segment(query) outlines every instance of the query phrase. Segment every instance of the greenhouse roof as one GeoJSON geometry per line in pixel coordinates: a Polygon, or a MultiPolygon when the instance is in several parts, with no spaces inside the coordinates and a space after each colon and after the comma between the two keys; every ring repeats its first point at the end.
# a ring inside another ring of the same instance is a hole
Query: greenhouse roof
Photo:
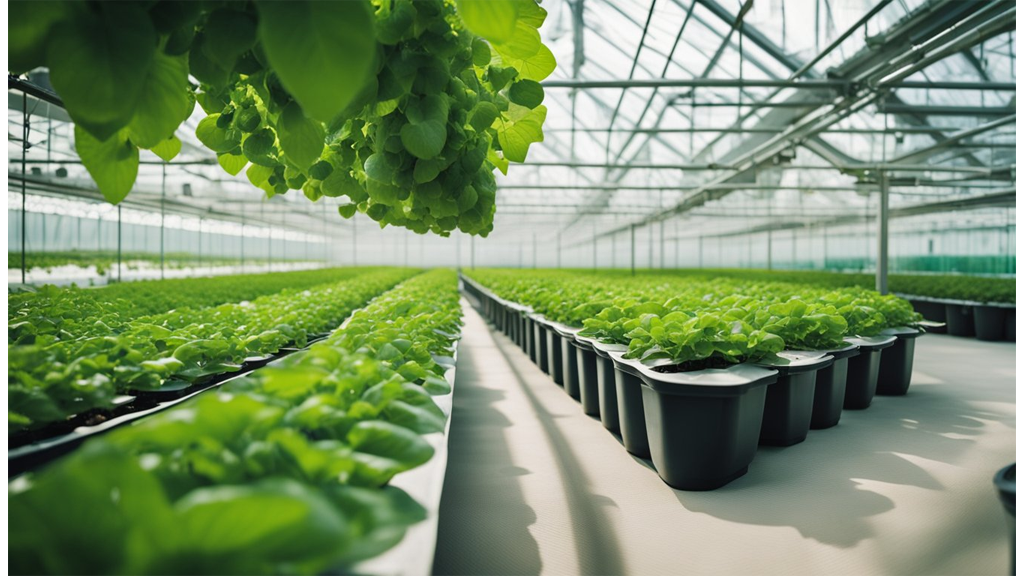
{"type": "MultiPolygon", "coordinates": [[[[560,64],[545,84],[548,110],[544,141],[532,147],[525,165],[513,165],[499,181],[493,237],[513,239],[530,233],[578,244],[671,220],[670,237],[715,237],[819,225],[870,221],[877,214],[881,172],[886,174],[892,216],[931,214],[933,222],[943,222],[943,213],[971,207],[975,226],[1007,219],[1004,207],[1015,205],[1015,6],[1014,2],[803,0],[730,3],[708,0],[544,0],[549,15],[540,32],[560,64]]],[[[193,134],[203,112],[199,109],[178,131],[184,151],[167,167],[147,151],[129,205],[154,209],[162,203],[168,209],[230,220],[244,218],[302,230],[321,229],[340,238],[349,235],[353,223],[338,219],[330,197],[315,205],[296,192],[253,205],[263,193],[240,176],[229,177],[193,134]]],[[[44,173],[28,176],[30,190],[99,198],[72,149],[72,126],[61,108],[9,89],[9,155],[12,179],[21,158],[22,102],[31,110],[28,165],[47,166],[44,173]],[[51,177],[58,167],[68,170],[60,179],[51,177]]]]}

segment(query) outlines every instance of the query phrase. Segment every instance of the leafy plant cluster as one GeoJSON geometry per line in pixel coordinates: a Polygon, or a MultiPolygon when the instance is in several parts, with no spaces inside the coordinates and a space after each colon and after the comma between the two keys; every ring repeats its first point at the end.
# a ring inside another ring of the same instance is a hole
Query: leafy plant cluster
{"type": "MultiPolygon", "coordinates": [[[[352,279],[302,290],[290,289],[244,302],[223,304],[199,309],[187,308],[126,320],[119,315],[117,303],[86,303],[71,330],[40,332],[36,324],[24,321],[9,327],[9,431],[37,427],[97,408],[112,408],[116,396],[134,391],[158,390],[169,380],[192,382],[208,376],[238,370],[244,358],[271,354],[288,345],[304,346],[309,336],[322,333],[339,325],[354,309],[412,274],[410,269],[392,269],[358,274],[352,279]]],[[[55,294],[60,307],[47,310],[75,309],[74,292],[60,293],[55,294]]]]}
{"type": "MultiPolygon", "coordinates": [[[[939,274],[889,274],[888,281],[890,290],[899,294],[986,303],[1015,303],[1016,291],[1016,281],[1012,278],[999,278],[963,275],[939,274]]],[[[728,277],[753,280],[778,281],[833,287],[849,287],[856,286],[871,289],[876,285],[874,275],[816,271],[781,271],[738,269],[684,269],[667,271],[648,271],[651,273],[709,278],[728,277]]]]}
{"type": "Polygon", "coordinates": [[[523,303],[550,319],[584,328],[580,335],[629,346],[627,357],[650,361],[667,359],[676,364],[723,361],[732,363],[769,358],[785,348],[823,350],[842,347],[844,337],[855,335],[875,335],[888,327],[912,325],[921,319],[904,299],[856,287],[836,290],[810,285],[779,282],[758,282],[729,278],[710,279],[693,276],[672,276],[664,274],[642,274],[634,277],[612,272],[580,274],[572,271],[515,271],[489,270],[473,272],[473,276],[507,300],[523,303]]]}
{"type": "Polygon", "coordinates": [[[224,303],[246,301],[290,288],[301,289],[336,282],[375,270],[371,268],[334,268],[317,270],[183,279],[152,280],[110,285],[100,288],[81,289],[74,286],[64,288],[48,285],[33,291],[16,291],[8,295],[8,325],[9,343],[28,344],[48,335],[60,341],[90,335],[105,335],[120,332],[124,323],[137,317],[162,313],[179,308],[204,308],[224,303]]]}
{"type": "MultiPolygon", "coordinates": [[[[416,381],[393,369],[392,351],[371,344],[390,337],[393,330],[438,354],[449,355],[461,323],[453,271],[435,271],[415,277],[372,302],[356,328],[355,319],[329,339],[135,425],[91,441],[76,453],[40,472],[16,479],[9,487],[9,518],[20,527],[9,543],[12,572],[29,574],[62,573],[150,574],[177,573],[315,574],[336,570],[385,551],[403,538],[406,527],[425,518],[424,508],[400,489],[386,485],[394,475],[429,461],[434,449],[421,435],[443,430],[445,419],[430,395],[448,393],[449,386],[416,381]],[[344,347],[355,339],[366,343],[358,352],[344,347]]],[[[421,370],[435,374],[434,365],[426,358],[421,370]]]]}
{"type": "MultiPolygon", "coordinates": [[[[26,252],[26,270],[43,269],[49,271],[54,268],[71,265],[81,268],[95,267],[98,275],[104,276],[117,266],[118,256],[115,251],[72,250],[66,251],[26,252]]],[[[238,265],[240,259],[217,256],[204,256],[200,259],[196,254],[181,252],[171,252],[164,255],[164,266],[170,269],[181,269],[200,265],[205,267],[238,265]]],[[[122,265],[128,270],[140,269],[142,263],[159,266],[161,255],[148,252],[124,252],[121,256],[122,265]]],[[[8,269],[21,269],[21,252],[9,252],[8,269]]],[[[307,261],[301,258],[286,259],[274,258],[271,263],[307,261]]]]}
{"type": "Polygon", "coordinates": [[[349,198],[339,211],[346,219],[359,210],[381,224],[446,235],[455,229],[485,236],[492,228],[495,192],[494,167],[506,172],[509,162],[525,162],[529,144],[543,140],[544,93],[539,83],[555,69],[555,59],[538,35],[547,13],[532,0],[481,0],[221,1],[29,2],[21,0],[10,3],[10,70],[16,73],[44,65],[75,124],[76,151],[108,201],[118,203],[131,191],[138,172],[139,149],[149,149],[168,162],[178,154],[182,144],[173,134],[198,103],[207,114],[196,128],[197,139],[218,155],[219,164],[233,176],[242,172],[269,196],[299,189],[313,201],[323,196],[349,198]]]}

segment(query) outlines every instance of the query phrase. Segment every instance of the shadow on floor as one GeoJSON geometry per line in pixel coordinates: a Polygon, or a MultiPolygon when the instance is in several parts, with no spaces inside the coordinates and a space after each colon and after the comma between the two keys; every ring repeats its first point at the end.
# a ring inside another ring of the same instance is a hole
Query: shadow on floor
{"type": "Polygon", "coordinates": [[[506,574],[527,575],[540,574],[541,564],[538,546],[528,529],[536,520],[536,513],[525,501],[517,477],[531,472],[515,466],[505,439],[505,431],[512,423],[493,405],[505,397],[504,392],[486,387],[486,367],[477,343],[460,346],[449,440],[449,461],[441,499],[437,545],[432,573],[447,575],[476,574],[506,574]]]}

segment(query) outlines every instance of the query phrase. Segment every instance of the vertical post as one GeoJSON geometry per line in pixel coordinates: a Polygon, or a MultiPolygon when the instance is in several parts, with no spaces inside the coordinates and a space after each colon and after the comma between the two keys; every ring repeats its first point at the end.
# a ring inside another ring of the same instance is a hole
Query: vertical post
{"type": "Polygon", "coordinates": [[[654,267],[654,233],[653,226],[647,226],[648,232],[648,268],[653,269],[654,267]]]}
{"type": "Polygon", "coordinates": [[[532,240],[532,253],[533,269],[537,269],[537,236],[535,231],[532,240]]]}
{"type": "Polygon", "coordinates": [[[800,269],[797,265],[797,229],[793,227],[792,232],[792,239],[791,262],[790,269],[800,269]]]}
{"type": "Polygon", "coordinates": [[[26,281],[26,203],[27,153],[29,138],[29,118],[27,106],[27,93],[23,93],[23,106],[22,157],[21,162],[22,166],[21,197],[21,224],[20,229],[21,243],[21,281],[23,285],[26,281]]]}
{"type": "Polygon", "coordinates": [[[823,238],[823,268],[828,271],[828,231],[827,226],[822,226],[823,238]]]}
{"type": "Polygon", "coordinates": [[[475,236],[471,235],[470,238],[470,245],[471,251],[470,249],[471,270],[475,270],[475,236]]]}
{"type": "Polygon", "coordinates": [[[665,253],[664,222],[663,220],[659,222],[659,268],[664,269],[665,267],[665,253]]]}
{"type": "Polygon", "coordinates": [[[358,237],[357,232],[357,215],[353,215],[352,222],[352,232],[353,236],[352,243],[352,258],[353,266],[357,266],[357,241],[358,237]]]}
{"type": "Polygon", "coordinates": [[[596,222],[593,226],[592,245],[592,267],[595,271],[597,268],[597,262],[598,242],[596,232],[596,222]]]}
{"type": "Polygon", "coordinates": [[[698,268],[703,268],[703,236],[698,236],[698,268]]]}
{"type": "Polygon", "coordinates": [[[631,275],[635,275],[635,225],[630,225],[630,257],[631,275]]]}
{"type": "Polygon", "coordinates": [[[245,208],[245,204],[242,202],[242,218],[240,236],[240,260],[241,272],[244,273],[245,269],[245,229],[246,223],[245,208]]]}
{"type": "Polygon", "coordinates": [[[888,274],[888,233],[889,205],[888,174],[883,170],[880,175],[879,186],[880,197],[878,217],[878,237],[876,273],[876,290],[882,294],[888,294],[887,278],[888,274]]]}
{"type": "Polygon", "coordinates": [[[202,231],[203,219],[201,215],[199,218],[198,243],[198,267],[200,271],[202,268],[202,258],[203,254],[202,231]]]}
{"type": "Polygon", "coordinates": [[[561,239],[561,232],[557,233],[556,248],[557,246],[556,255],[556,268],[561,269],[561,256],[562,252],[561,239]]]}
{"type": "Polygon", "coordinates": [[[117,237],[117,256],[118,278],[119,284],[122,280],[122,207],[119,203],[118,208],[117,237]]]}
{"type": "Polygon", "coordinates": [[[616,259],[617,243],[617,233],[612,235],[611,240],[612,245],[611,256],[611,268],[614,269],[616,268],[617,258],[616,259]]]}
{"type": "Polygon", "coordinates": [[[769,228],[767,235],[768,235],[767,242],[767,266],[768,270],[772,270],[773,268],[772,251],[773,253],[772,242],[773,236],[771,231],[769,228]]]}

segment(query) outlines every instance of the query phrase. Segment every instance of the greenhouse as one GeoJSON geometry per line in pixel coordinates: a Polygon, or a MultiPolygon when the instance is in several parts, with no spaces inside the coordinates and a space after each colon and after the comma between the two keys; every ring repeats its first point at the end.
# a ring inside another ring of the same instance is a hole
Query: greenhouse
{"type": "Polygon", "coordinates": [[[1005,0],[13,0],[8,3],[8,571],[13,574],[341,574],[390,576],[528,574],[1015,574],[1016,3],[1005,0]]]}

